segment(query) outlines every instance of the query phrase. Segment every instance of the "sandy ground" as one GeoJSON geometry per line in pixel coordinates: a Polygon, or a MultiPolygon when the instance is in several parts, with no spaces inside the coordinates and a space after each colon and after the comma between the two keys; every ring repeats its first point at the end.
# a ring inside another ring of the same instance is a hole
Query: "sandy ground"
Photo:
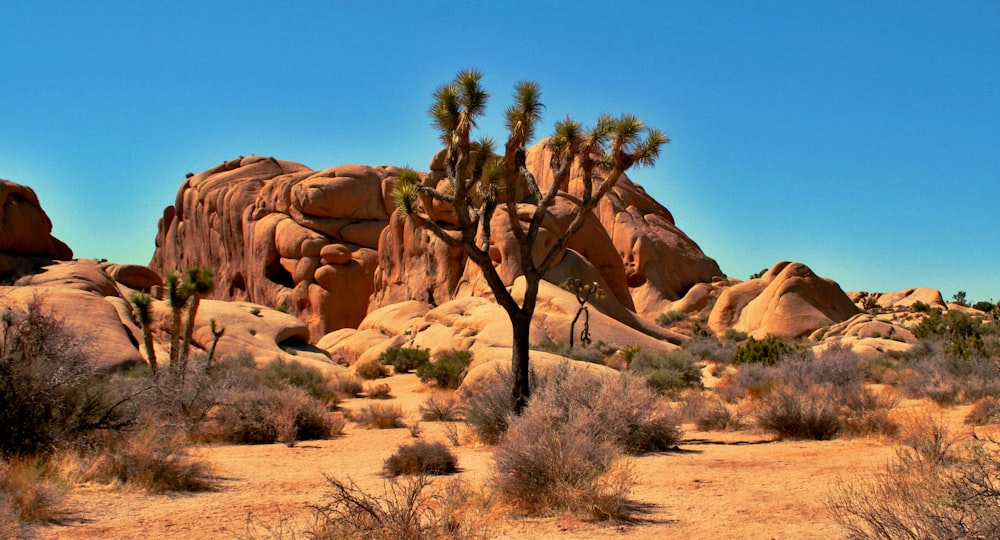
{"type": "MultiPolygon", "coordinates": [[[[613,526],[565,517],[538,519],[514,518],[495,525],[494,537],[531,540],[546,538],[689,538],[802,539],[843,538],[843,532],[825,511],[824,500],[836,481],[872,473],[893,458],[893,442],[872,438],[811,442],[771,442],[766,435],[752,432],[708,433],[687,431],[680,452],[642,456],[633,460],[637,481],[632,497],[647,509],[637,525],[613,526]]],[[[125,539],[140,538],[246,538],[247,517],[252,516],[256,523],[274,525],[283,517],[300,522],[308,517],[308,505],[321,502],[327,485],[324,474],[343,479],[348,477],[367,490],[381,490],[386,480],[379,474],[384,460],[401,444],[412,440],[410,429],[364,430],[350,424],[343,436],[331,440],[303,442],[292,448],[282,445],[198,447],[192,451],[211,462],[218,478],[216,490],[196,493],[151,495],[135,490],[86,485],[73,488],[67,495],[66,506],[72,517],[62,524],[41,526],[37,531],[42,538],[76,539],[93,538],[125,539]]],[[[491,449],[467,444],[454,449],[461,471],[457,476],[478,485],[490,475],[491,449]]],[[[430,394],[412,374],[387,378],[396,398],[387,402],[401,405],[415,422],[418,407],[430,394]]],[[[421,422],[422,439],[447,443],[444,424],[421,422]]],[[[370,402],[361,398],[344,403],[345,408],[355,408],[370,402]]],[[[950,420],[960,418],[961,411],[949,411],[950,420]]]]}

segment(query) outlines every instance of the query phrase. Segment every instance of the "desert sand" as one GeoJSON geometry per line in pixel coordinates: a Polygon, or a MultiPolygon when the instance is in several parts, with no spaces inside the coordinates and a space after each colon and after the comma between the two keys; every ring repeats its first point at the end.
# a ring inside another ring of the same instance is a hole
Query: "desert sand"
{"type": "MultiPolygon", "coordinates": [[[[569,515],[544,518],[512,517],[493,524],[492,537],[513,539],[578,538],[802,539],[841,538],[845,535],[825,509],[824,500],[835,482],[874,473],[894,457],[895,441],[873,437],[827,441],[774,441],[770,435],[758,431],[699,432],[688,426],[678,452],[651,454],[631,459],[637,481],[631,497],[646,509],[634,524],[593,523],[569,515]]],[[[368,430],[349,424],[343,435],[330,440],[301,442],[290,448],[281,444],[250,446],[221,445],[196,447],[191,451],[212,463],[218,481],[214,491],[157,495],[112,486],[86,485],[73,487],[66,496],[67,519],[62,523],[38,528],[41,538],[77,539],[190,538],[246,538],[248,516],[255,524],[275,527],[284,519],[285,535],[309,522],[308,505],[321,503],[326,486],[325,475],[352,480],[368,491],[383,489],[386,480],[380,473],[384,459],[413,438],[410,429],[368,430]]],[[[478,486],[489,480],[492,449],[470,442],[453,448],[462,471],[451,477],[440,477],[436,482],[458,477],[478,486]]],[[[417,408],[432,393],[413,375],[397,375],[384,380],[394,389],[392,403],[402,406],[411,424],[419,418],[417,408]]],[[[444,423],[422,422],[420,438],[448,443],[444,423]]],[[[944,410],[945,421],[957,427],[966,408],[944,410]]],[[[370,402],[361,398],[344,401],[342,408],[352,409],[370,402]]],[[[900,414],[929,405],[904,401],[900,414]]]]}

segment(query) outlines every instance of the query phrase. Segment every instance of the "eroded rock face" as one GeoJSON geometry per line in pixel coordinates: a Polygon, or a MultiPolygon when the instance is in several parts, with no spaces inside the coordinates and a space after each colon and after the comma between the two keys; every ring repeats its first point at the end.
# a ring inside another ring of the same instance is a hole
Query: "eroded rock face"
{"type": "Polygon", "coordinates": [[[378,263],[378,237],[388,224],[392,208],[388,202],[397,168],[346,165],[315,172],[301,164],[255,156],[233,160],[189,178],[180,186],[175,205],[167,208],[158,226],[157,247],[150,266],[159,273],[197,265],[212,268],[216,275],[215,299],[247,301],[274,307],[284,306],[307,323],[312,342],[331,331],[358,325],[368,311],[370,297],[375,290],[374,274],[378,263]]]}
{"type": "Polygon", "coordinates": [[[806,266],[800,263],[783,262],[777,264],[761,277],[725,288],[719,296],[709,318],[709,327],[720,336],[730,328],[747,333],[754,338],[761,339],[769,335],[777,335],[794,338],[807,335],[817,329],[844,321],[861,311],[834,281],[817,276],[806,266]]]}

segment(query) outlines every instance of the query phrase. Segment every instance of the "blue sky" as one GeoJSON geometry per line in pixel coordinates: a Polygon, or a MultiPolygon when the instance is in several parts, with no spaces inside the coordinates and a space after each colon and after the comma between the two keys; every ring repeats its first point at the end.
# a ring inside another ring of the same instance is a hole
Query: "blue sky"
{"type": "Polygon", "coordinates": [[[687,2],[211,2],[62,2],[7,0],[0,5],[0,177],[33,186],[54,223],[54,234],[74,248],[76,256],[146,264],[152,256],[157,220],[187,172],[198,172],[239,155],[260,154],[301,162],[317,170],[343,163],[392,164],[424,168],[438,144],[426,114],[433,90],[467,66],[480,69],[494,98],[482,130],[502,138],[502,114],[514,83],[524,78],[540,82],[547,107],[540,136],[567,113],[589,125],[600,112],[635,113],[673,138],[655,167],[631,175],[674,214],[676,221],[730,276],[742,278],[782,260],[802,261],[848,290],[890,291],[915,286],[938,287],[947,298],[961,288],[974,300],[1000,298],[1000,233],[1000,1],[687,2]]]}

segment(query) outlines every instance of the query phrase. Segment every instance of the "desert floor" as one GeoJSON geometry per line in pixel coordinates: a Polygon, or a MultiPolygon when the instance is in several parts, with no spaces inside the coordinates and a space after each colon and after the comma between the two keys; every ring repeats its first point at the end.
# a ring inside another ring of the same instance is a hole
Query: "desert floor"
{"type": "MultiPolygon", "coordinates": [[[[840,480],[872,474],[893,458],[895,441],[871,438],[824,441],[772,441],[769,435],[757,432],[709,433],[688,430],[678,452],[648,455],[632,459],[638,482],[631,496],[646,509],[638,523],[623,526],[587,522],[572,517],[534,518],[511,518],[492,524],[492,537],[536,540],[544,538],[721,538],[772,539],[841,538],[845,535],[828,514],[823,503],[832,486],[840,480]]],[[[331,440],[302,442],[291,448],[281,444],[254,446],[204,446],[192,450],[212,463],[218,482],[214,491],[151,496],[141,491],[94,485],[76,486],[66,496],[67,519],[61,524],[41,526],[36,532],[43,538],[79,539],[186,538],[246,538],[248,515],[254,524],[275,527],[282,523],[286,532],[308,521],[308,505],[321,502],[327,485],[324,475],[351,479],[366,490],[382,490],[385,480],[380,474],[383,462],[401,444],[412,440],[410,429],[368,430],[349,425],[344,435],[331,440]]],[[[470,444],[454,448],[462,472],[455,476],[479,485],[490,476],[491,448],[470,444]]],[[[419,419],[417,409],[431,392],[412,375],[399,375],[386,379],[411,422],[419,419]]],[[[448,442],[443,423],[421,422],[423,440],[448,442]]],[[[941,411],[948,423],[957,428],[967,407],[941,411]]],[[[369,400],[353,399],[342,404],[346,409],[362,406],[369,400]]],[[[923,409],[928,405],[907,401],[902,409],[923,409]]]]}

